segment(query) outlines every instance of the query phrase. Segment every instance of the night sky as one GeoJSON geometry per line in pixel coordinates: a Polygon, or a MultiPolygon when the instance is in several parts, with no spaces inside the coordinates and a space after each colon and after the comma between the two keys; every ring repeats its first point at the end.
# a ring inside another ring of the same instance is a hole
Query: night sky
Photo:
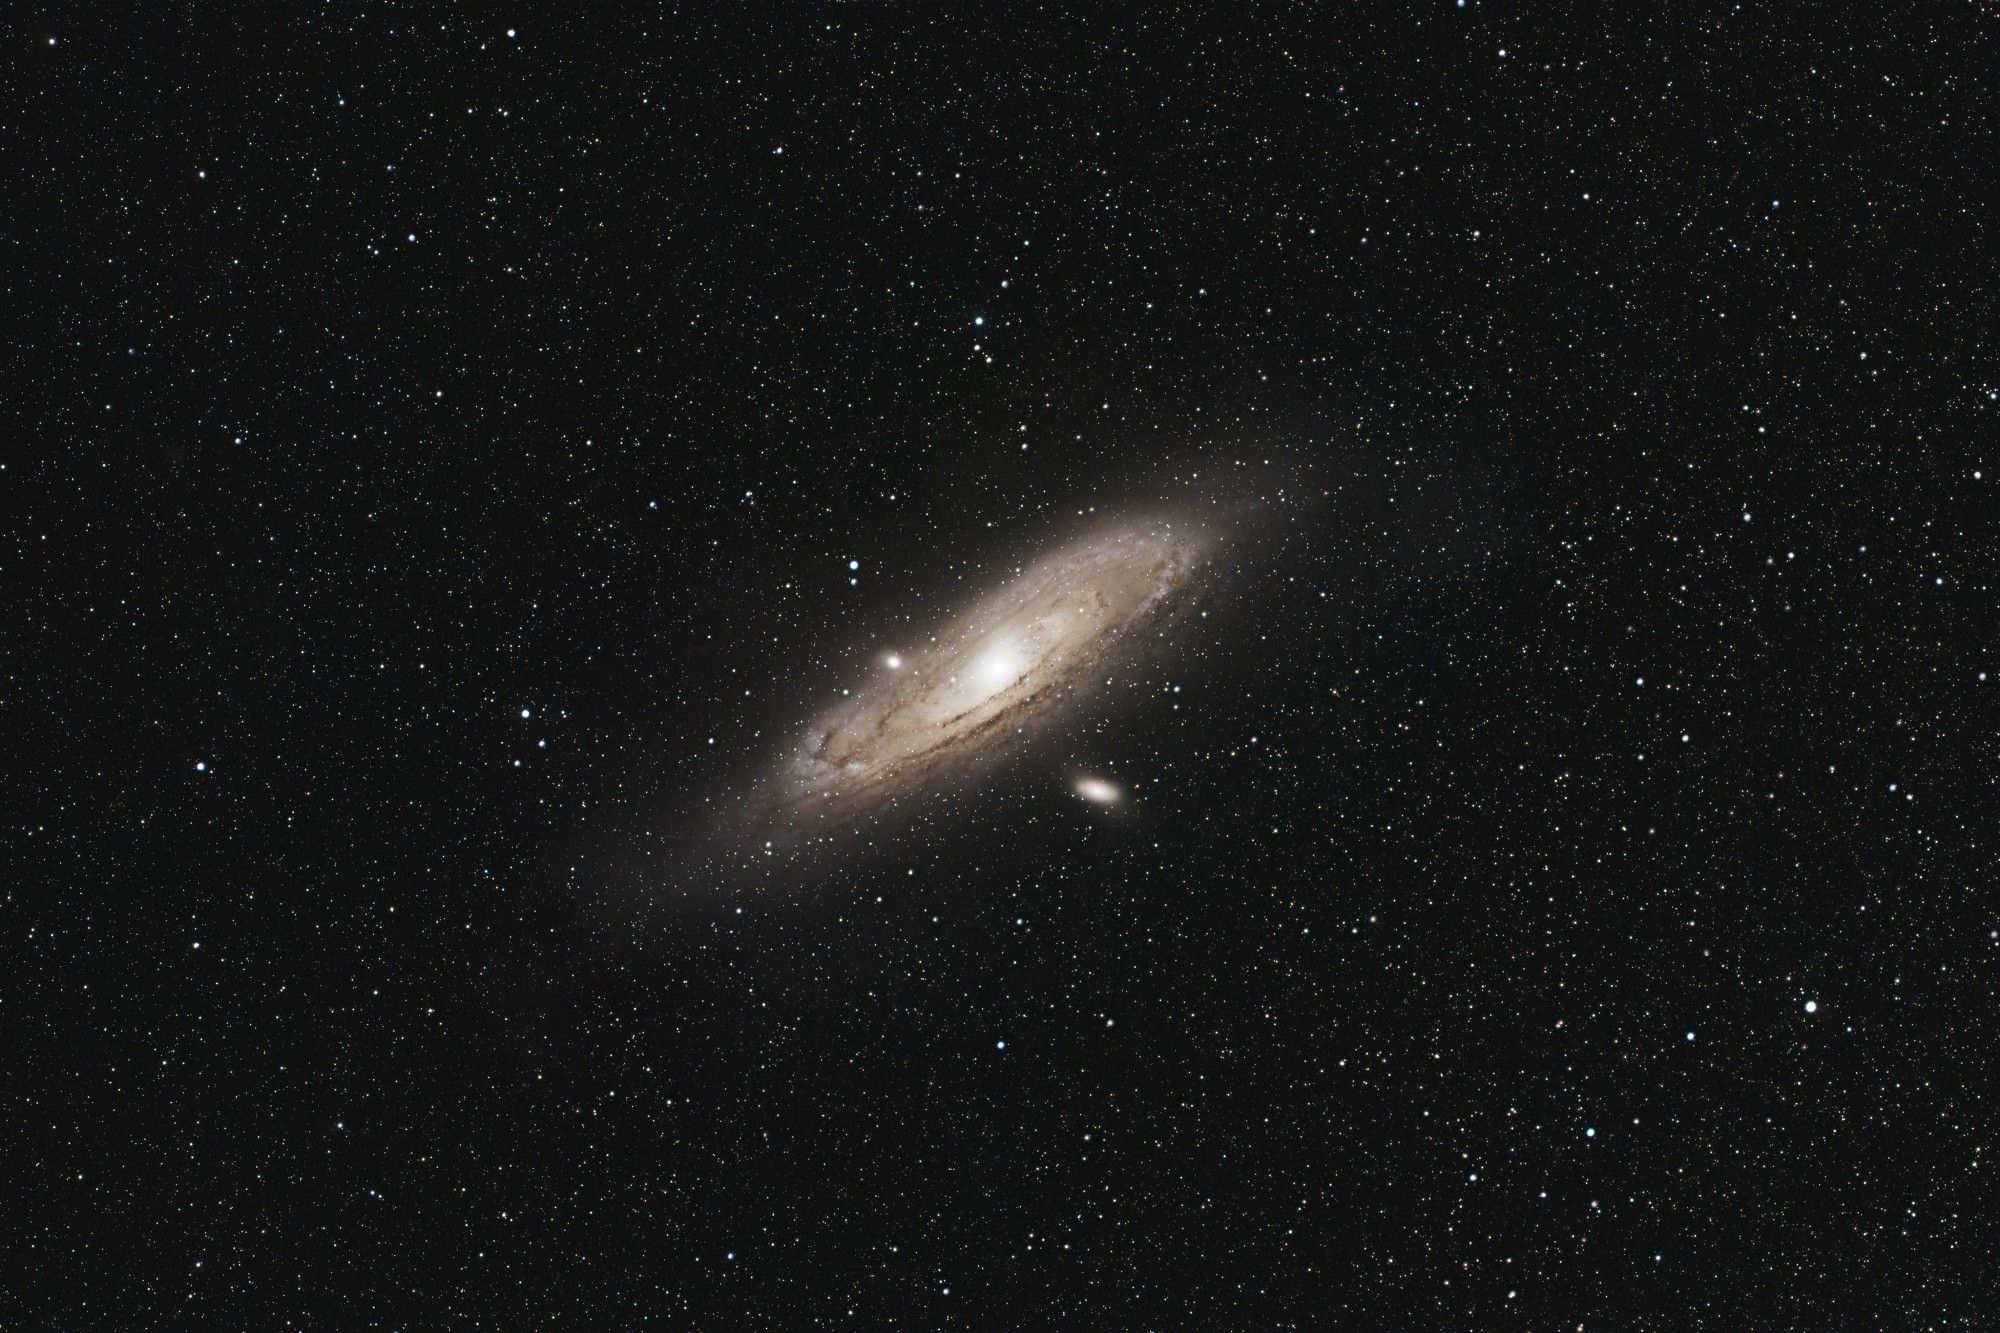
{"type": "Polygon", "coordinates": [[[15,1177],[0,1318],[9,1328],[1989,1328],[1996,1295],[1996,821],[1999,30],[1988,5],[1861,13],[1750,5],[1549,9],[1442,0],[1398,7],[1063,10],[1018,5],[472,9],[168,5],[16,14],[0,84],[8,339],[0,696],[7,726],[3,1132],[15,1177]],[[1229,527],[1180,616],[1047,730],[825,828],[759,840],[748,815],[827,711],[1032,564],[1111,523],[1164,513],[1229,527]]]}

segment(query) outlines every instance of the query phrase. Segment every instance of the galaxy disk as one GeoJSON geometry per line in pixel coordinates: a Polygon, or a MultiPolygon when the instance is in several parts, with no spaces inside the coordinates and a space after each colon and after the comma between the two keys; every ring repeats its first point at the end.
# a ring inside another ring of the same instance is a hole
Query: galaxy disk
{"type": "Polygon", "coordinates": [[[1194,586],[1210,542],[1196,527],[1153,520],[1106,529],[1047,554],[949,622],[923,648],[903,648],[882,658],[882,677],[818,721],[789,755],[760,815],[801,832],[834,827],[895,799],[960,775],[1068,713],[1082,695],[1156,646],[1194,586]]]}

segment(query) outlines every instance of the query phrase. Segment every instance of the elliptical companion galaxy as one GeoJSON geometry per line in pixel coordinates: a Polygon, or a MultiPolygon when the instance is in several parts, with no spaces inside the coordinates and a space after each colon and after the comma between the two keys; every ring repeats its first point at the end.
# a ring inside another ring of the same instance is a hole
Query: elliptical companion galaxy
{"type": "Polygon", "coordinates": [[[803,833],[831,830],[911,792],[949,780],[1045,728],[1069,711],[1077,699],[1156,645],[1195,584],[1211,543],[1195,526],[1158,520],[1117,526],[1071,543],[1042,558],[946,626],[921,650],[904,649],[884,659],[884,677],[821,718],[789,756],[757,818],[784,830],[803,833]]]}

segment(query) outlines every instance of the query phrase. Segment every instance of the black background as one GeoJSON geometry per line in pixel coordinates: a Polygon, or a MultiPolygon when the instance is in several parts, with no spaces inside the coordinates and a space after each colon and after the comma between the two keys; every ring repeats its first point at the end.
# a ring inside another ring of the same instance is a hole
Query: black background
{"type": "Polygon", "coordinates": [[[644,11],[153,8],[91,22],[59,9],[8,24],[4,147],[14,440],[6,471],[7,938],[5,1131],[19,1165],[6,1322],[19,1327],[1977,1327],[1993,1306],[1994,720],[1994,15],[1959,5],[1855,21],[1767,6],[1564,12],[1447,4],[1103,14],[1010,6],[644,11]],[[871,820],[832,855],[744,861],[698,831],[898,634],[933,622],[1095,514],[1253,498],[1266,533],[1185,644],[1042,755],[871,820]],[[1066,791],[1079,765],[1137,785],[1114,818],[1066,791]]]}

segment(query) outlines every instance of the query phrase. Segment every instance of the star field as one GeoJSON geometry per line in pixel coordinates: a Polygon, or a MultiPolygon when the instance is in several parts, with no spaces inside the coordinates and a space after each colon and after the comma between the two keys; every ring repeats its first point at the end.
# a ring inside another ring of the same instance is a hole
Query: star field
{"type": "Polygon", "coordinates": [[[1446,1],[1353,9],[824,6],[637,10],[31,11],[8,28],[6,292],[16,325],[3,510],[7,972],[8,1328],[1982,1328],[1993,1308],[1996,712],[1995,16],[1973,7],[1859,14],[1720,5],[1646,13],[1446,1]],[[788,746],[936,651],[929,637],[1069,538],[1144,512],[1253,513],[1257,539],[1163,636],[999,763],[895,788],[806,849],[719,839],[788,746]]]}

